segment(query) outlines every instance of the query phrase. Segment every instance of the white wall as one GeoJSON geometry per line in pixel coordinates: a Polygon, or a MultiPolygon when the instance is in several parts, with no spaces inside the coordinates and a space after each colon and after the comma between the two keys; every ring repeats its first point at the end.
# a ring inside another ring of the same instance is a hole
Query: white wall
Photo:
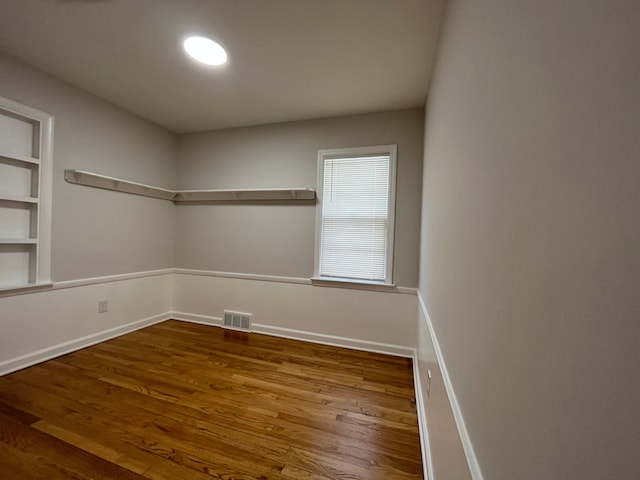
{"type": "MultiPolygon", "coordinates": [[[[177,206],[176,266],[180,269],[195,269],[199,275],[176,274],[173,309],[187,318],[218,324],[225,308],[254,314],[255,330],[307,339],[406,354],[415,346],[415,328],[416,295],[397,293],[386,293],[311,286],[307,280],[313,275],[315,232],[315,201],[301,204],[186,204],[177,206]],[[258,276],[291,278],[294,283],[214,276],[217,272],[230,272],[258,276]]],[[[304,187],[317,188],[317,153],[319,149],[398,143],[398,173],[394,281],[401,286],[417,287],[418,268],[420,203],[422,159],[423,109],[391,112],[222,130],[179,136],[178,189],[304,187]]]]}
{"type": "MultiPolygon", "coordinates": [[[[180,136],[178,186],[183,189],[300,187],[317,188],[317,151],[322,149],[398,143],[398,160],[394,281],[401,286],[416,287],[418,278],[420,199],[422,163],[423,109],[400,111],[223,130],[180,136]]],[[[313,274],[315,231],[315,205],[178,205],[177,210],[177,233],[176,262],[178,267],[243,273],[310,278],[313,274]]]]}
{"type": "Polygon", "coordinates": [[[172,274],[136,279],[122,279],[104,284],[73,287],[73,280],[155,270],[173,267],[175,206],[170,202],[71,185],[64,181],[64,169],[82,169],[151,184],[171,187],[175,178],[176,139],[173,135],[110,104],[0,53],[0,95],[54,115],[52,267],[55,290],[8,297],[0,295],[0,373],[7,371],[127,330],[156,320],[171,310],[172,274]],[[98,315],[97,301],[109,299],[109,312],[98,315]]]}
{"type": "Polygon", "coordinates": [[[421,440],[424,446],[423,451],[423,460],[429,464],[430,471],[425,474],[425,480],[468,480],[472,478],[450,400],[445,383],[446,367],[441,365],[426,316],[420,307],[418,314],[416,356],[414,360],[414,374],[417,378],[417,408],[421,409],[419,417],[421,424],[421,440]]]}
{"type": "Polygon", "coordinates": [[[0,375],[115,336],[170,318],[172,291],[172,273],[128,279],[115,279],[109,282],[89,285],[71,286],[69,282],[60,282],[50,291],[0,298],[0,375]],[[98,313],[97,300],[108,300],[108,312],[98,313]]]}
{"type": "Polygon", "coordinates": [[[91,95],[0,53],[0,95],[54,115],[55,119],[53,175],[52,277],[58,281],[159,269],[174,266],[174,224],[175,206],[170,202],[71,185],[64,181],[64,169],[80,169],[159,186],[171,187],[175,178],[176,139],[174,135],[91,95]]]}
{"type": "Polygon", "coordinates": [[[588,0],[514,2],[510,0],[451,0],[446,18],[437,65],[431,85],[426,118],[424,185],[420,290],[431,318],[464,420],[485,479],[636,479],[640,470],[640,383],[640,341],[640,186],[640,54],[640,3],[634,0],[611,2],[588,0]]]}
{"type": "Polygon", "coordinates": [[[219,325],[225,309],[253,314],[254,331],[335,344],[410,356],[415,346],[416,330],[413,320],[417,306],[416,294],[387,293],[339,288],[318,287],[309,284],[236,278],[227,278],[198,274],[177,273],[174,280],[173,307],[179,318],[198,320],[219,325]]]}

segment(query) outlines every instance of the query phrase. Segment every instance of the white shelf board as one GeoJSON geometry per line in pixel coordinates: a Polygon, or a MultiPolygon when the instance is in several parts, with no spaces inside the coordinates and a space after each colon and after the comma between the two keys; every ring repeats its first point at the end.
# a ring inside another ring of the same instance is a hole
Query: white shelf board
{"type": "Polygon", "coordinates": [[[205,190],[195,190],[177,191],[173,202],[196,202],[219,201],[268,201],[291,200],[311,200],[315,198],[315,191],[307,188],[276,188],[272,189],[227,189],[205,190]]]}
{"type": "Polygon", "coordinates": [[[37,244],[37,239],[33,238],[0,238],[0,244],[5,245],[26,245],[33,244],[33,245],[37,244]]]}
{"type": "Polygon", "coordinates": [[[20,155],[12,154],[8,154],[0,152],[0,162],[4,159],[21,162],[25,163],[38,165],[40,164],[40,160],[36,158],[20,155]]]}
{"type": "Polygon", "coordinates": [[[20,196],[4,195],[0,194],[0,201],[5,201],[23,203],[36,204],[39,202],[38,198],[32,197],[20,196]]]}
{"type": "Polygon", "coordinates": [[[70,183],[104,189],[174,201],[179,203],[198,202],[231,201],[281,201],[310,200],[315,199],[315,190],[307,188],[241,189],[188,190],[176,191],[160,188],[116,178],[79,170],[65,170],[65,180],[70,183]]]}
{"type": "Polygon", "coordinates": [[[65,180],[70,183],[110,190],[161,199],[168,200],[172,200],[175,194],[173,191],[135,182],[79,170],[65,170],[65,180]]]}

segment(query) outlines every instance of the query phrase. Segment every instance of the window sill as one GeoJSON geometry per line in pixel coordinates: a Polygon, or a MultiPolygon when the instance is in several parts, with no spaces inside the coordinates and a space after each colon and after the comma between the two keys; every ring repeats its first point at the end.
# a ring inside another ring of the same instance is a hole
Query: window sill
{"type": "Polygon", "coordinates": [[[370,282],[363,280],[356,280],[342,279],[327,277],[315,277],[310,279],[313,286],[341,288],[356,289],[389,292],[395,292],[396,288],[395,284],[385,284],[377,282],[370,282]]]}

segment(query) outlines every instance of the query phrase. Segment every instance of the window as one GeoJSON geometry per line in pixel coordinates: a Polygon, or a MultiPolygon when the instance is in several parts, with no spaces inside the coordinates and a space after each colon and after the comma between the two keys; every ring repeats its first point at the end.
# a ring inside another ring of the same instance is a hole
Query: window
{"type": "Polygon", "coordinates": [[[319,205],[317,209],[315,279],[323,280],[392,285],[392,277],[395,195],[396,145],[327,150],[320,150],[318,156],[318,190],[319,205]]]}
{"type": "Polygon", "coordinates": [[[50,284],[51,193],[53,126],[54,121],[52,116],[0,96],[0,290],[6,290],[50,284]]]}

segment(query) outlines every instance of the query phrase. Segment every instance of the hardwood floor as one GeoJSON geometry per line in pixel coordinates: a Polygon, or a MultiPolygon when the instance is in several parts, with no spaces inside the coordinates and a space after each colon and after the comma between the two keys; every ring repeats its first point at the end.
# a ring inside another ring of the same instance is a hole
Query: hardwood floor
{"type": "Polygon", "coordinates": [[[10,480],[27,479],[157,479],[170,480],[231,479],[246,480],[328,480],[423,479],[412,375],[411,360],[174,321],[167,321],[0,378],[0,477],[10,480]]]}

